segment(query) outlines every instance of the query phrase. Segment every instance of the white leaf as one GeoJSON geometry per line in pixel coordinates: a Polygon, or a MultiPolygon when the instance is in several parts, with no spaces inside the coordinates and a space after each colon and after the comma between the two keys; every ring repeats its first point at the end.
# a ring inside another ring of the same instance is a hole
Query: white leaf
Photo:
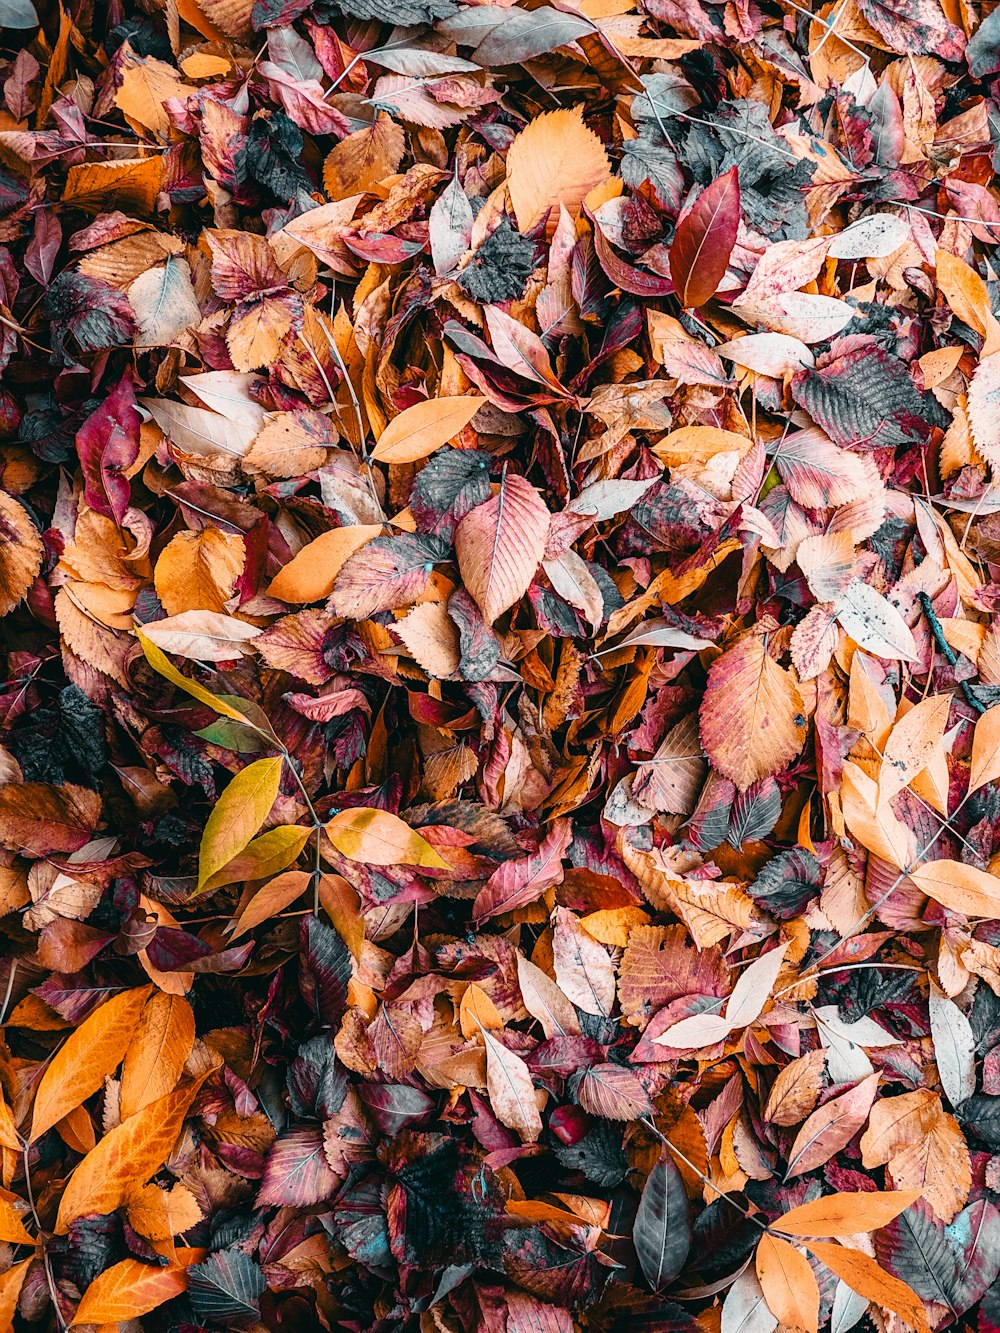
{"type": "Polygon", "coordinates": [[[869,1300],[855,1292],[842,1280],[838,1279],[833,1302],[830,1325],[830,1333],[847,1333],[857,1324],[868,1309],[869,1300]]]}
{"type": "Polygon", "coordinates": [[[752,1266],[748,1266],[737,1278],[727,1293],[721,1312],[721,1333],[773,1333],[779,1322],[768,1308],[759,1282],[752,1266]]]}
{"type": "Polygon", "coordinates": [[[169,256],[164,264],[150,269],[143,273],[129,286],[127,295],[136,317],[137,324],[136,349],[170,346],[180,334],[199,322],[201,314],[192,283],[190,268],[186,260],[169,256]]]}
{"type": "Polygon", "coordinates": [[[543,561],[543,568],[556,593],[572,606],[581,611],[591,626],[596,629],[601,623],[604,612],[603,596],[599,585],[583,559],[571,548],[554,559],[543,561]]]}
{"type": "Polygon", "coordinates": [[[429,236],[435,273],[440,276],[452,271],[465,252],[470,248],[472,227],[474,215],[470,201],[455,177],[442,193],[431,209],[429,220],[429,236]]]}
{"type": "Polygon", "coordinates": [[[974,1094],[976,1086],[974,1053],[975,1041],[969,1021],[961,1009],[931,982],[929,1000],[930,1022],[936,1062],[941,1084],[952,1106],[956,1106],[974,1094]]]}
{"type": "Polygon", "coordinates": [[[584,488],[580,493],[567,507],[568,512],[591,517],[596,521],[606,521],[630,510],[660,478],[655,477],[641,481],[609,480],[596,482],[584,488]]]}
{"type": "Polygon", "coordinates": [[[827,1029],[838,1036],[860,1047],[877,1048],[884,1048],[901,1045],[900,1041],[870,1017],[864,1017],[852,1023],[847,1023],[840,1016],[836,1005],[816,1007],[813,1013],[827,1029]]]}
{"type": "Polygon", "coordinates": [[[249,391],[251,387],[260,377],[252,373],[225,370],[181,376],[181,382],[211,410],[232,421],[243,423],[257,432],[263,426],[268,415],[263,407],[252,398],[249,391]]]}
{"type": "Polygon", "coordinates": [[[883,258],[893,253],[909,239],[911,234],[909,224],[900,216],[887,213],[880,213],[867,216],[859,220],[834,237],[828,251],[829,257],[851,260],[867,258],[883,258]]]}
{"type": "Polygon", "coordinates": [[[737,303],[734,307],[748,321],[766,326],[778,334],[786,334],[807,344],[817,343],[836,337],[855,316],[856,310],[848,302],[832,297],[790,290],[763,301],[737,303]]]}
{"type": "Polygon", "coordinates": [[[781,968],[788,945],[783,944],[758,958],[746,968],[737,981],[728,1002],[726,1018],[731,1028],[746,1027],[757,1019],[767,1002],[781,968]]]}
{"type": "Polygon", "coordinates": [[[883,659],[916,661],[917,651],[913,636],[897,610],[886,598],[860,579],[853,579],[836,604],[836,615],[843,628],[861,648],[883,659]]]}
{"type": "Polygon", "coordinates": [[[289,24],[269,29],[267,35],[268,53],[271,61],[298,82],[311,80],[320,81],[323,76],[323,68],[310,45],[289,24]]]}
{"type": "Polygon", "coordinates": [[[797,338],[781,333],[763,333],[749,335],[724,343],[714,349],[718,355],[754,372],[775,377],[814,366],[814,357],[808,347],[797,338]]]}
{"type": "Polygon", "coordinates": [[[701,1013],[681,1020],[669,1028],[661,1035],[653,1039],[653,1044],[679,1049],[700,1049],[723,1040],[731,1030],[731,1025],[727,1019],[718,1014],[710,1013],[701,1013]]]}
{"type": "Polygon", "coordinates": [[[694,636],[670,624],[664,619],[655,619],[643,623],[617,644],[602,649],[593,656],[600,656],[606,653],[630,646],[648,646],[674,648],[690,651],[697,651],[712,646],[711,641],[694,636]]]}

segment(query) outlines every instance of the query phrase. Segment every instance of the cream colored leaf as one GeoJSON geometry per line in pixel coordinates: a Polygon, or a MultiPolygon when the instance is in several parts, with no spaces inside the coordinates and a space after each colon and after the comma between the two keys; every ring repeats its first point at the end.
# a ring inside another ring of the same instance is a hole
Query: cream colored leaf
{"type": "Polygon", "coordinates": [[[542,1126],[530,1073],[524,1061],[490,1033],[485,1027],[480,1028],[486,1049],[487,1085],[492,1109],[500,1121],[519,1135],[524,1142],[535,1142],[541,1134],[542,1126]]]}
{"type": "Polygon", "coordinates": [[[164,651],[182,657],[203,661],[232,661],[252,653],[252,642],[263,632],[260,628],[231,616],[204,610],[193,610],[142,626],[146,639],[164,651]]]}

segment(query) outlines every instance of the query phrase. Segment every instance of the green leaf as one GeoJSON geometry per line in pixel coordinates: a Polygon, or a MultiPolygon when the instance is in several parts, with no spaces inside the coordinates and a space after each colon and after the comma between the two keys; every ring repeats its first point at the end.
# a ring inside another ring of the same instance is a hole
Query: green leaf
{"type": "Polygon", "coordinates": [[[198,891],[202,890],[210,879],[244,849],[264,822],[278,794],[283,761],[280,757],[257,760],[235,776],[216,804],[207,822],[201,843],[198,885],[198,891]]]}

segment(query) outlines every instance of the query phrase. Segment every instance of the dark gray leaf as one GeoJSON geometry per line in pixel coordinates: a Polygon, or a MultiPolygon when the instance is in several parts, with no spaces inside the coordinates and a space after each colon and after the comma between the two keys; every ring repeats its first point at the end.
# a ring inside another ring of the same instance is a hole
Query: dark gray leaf
{"type": "Polygon", "coordinates": [[[660,1290],[679,1274],[687,1258],[690,1246],[690,1228],[687,1197],[682,1177],[669,1152],[665,1151],[648,1176],[642,1192],[633,1230],[633,1240],[644,1275],[654,1290],[660,1290]]]}

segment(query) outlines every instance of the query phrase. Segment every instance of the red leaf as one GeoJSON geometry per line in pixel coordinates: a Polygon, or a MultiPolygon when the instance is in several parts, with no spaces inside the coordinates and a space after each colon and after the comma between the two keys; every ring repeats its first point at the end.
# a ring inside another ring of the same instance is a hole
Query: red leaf
{"type": "Polygon", "coordinates": [[[725,273],[736,238],[740,219],[740,199],[738,168],[734,166],[708,186],[680,221],[670,252],[670,273],[682,305],[687,308],[700,307],[713,296],[725,273]]]}

